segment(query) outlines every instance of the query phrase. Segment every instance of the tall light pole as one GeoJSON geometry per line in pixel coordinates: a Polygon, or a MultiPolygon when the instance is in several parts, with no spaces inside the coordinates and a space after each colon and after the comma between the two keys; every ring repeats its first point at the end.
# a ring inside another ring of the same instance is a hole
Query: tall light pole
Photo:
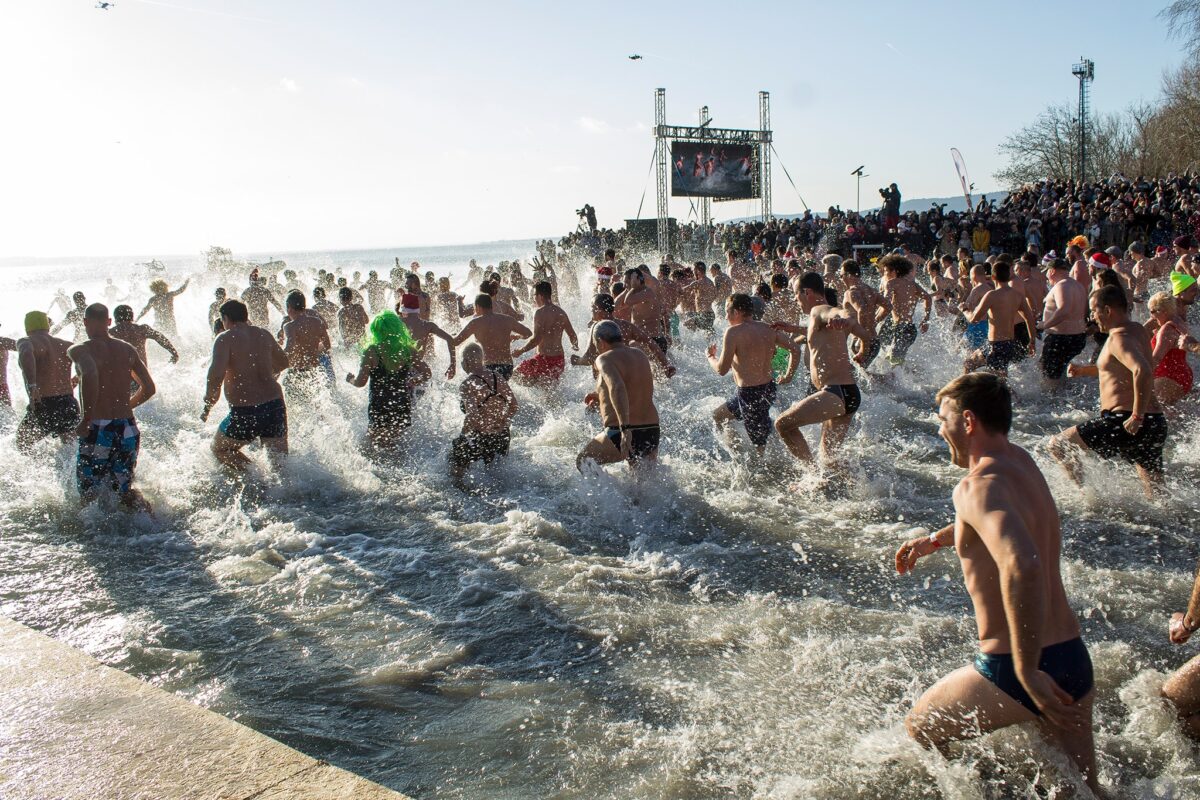
{"type": "Polygon", "coordinates": [[[866,165],[861,165],[849,174],[856,176],[856,213],[861,213],[861,180],[864,176],[863,170],[866,165]]]}
{"type": "Polygon", "coordinates": [[[1089,104],[1089,87],[1094,78],[1094,61],[1081,57],[1080,62],[1072,66],[1072,74],[1078,78],[1079,84],[1079,151],[1078,174],[1080,184],[1086,182],[1087,134],[1088,120],[1090,111],[1089,104]]]}

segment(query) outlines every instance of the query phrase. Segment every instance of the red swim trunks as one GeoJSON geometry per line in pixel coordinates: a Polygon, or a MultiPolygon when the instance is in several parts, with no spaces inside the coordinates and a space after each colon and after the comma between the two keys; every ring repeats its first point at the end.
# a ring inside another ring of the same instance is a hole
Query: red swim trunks
{"type": "Polygon", "coordinates": [[[553,384],[559,381],[565,369],[565,356],[551,356],[538,354],[520,363],[515,370],[516,374],[527,383],[540,383],[553,384]]]}

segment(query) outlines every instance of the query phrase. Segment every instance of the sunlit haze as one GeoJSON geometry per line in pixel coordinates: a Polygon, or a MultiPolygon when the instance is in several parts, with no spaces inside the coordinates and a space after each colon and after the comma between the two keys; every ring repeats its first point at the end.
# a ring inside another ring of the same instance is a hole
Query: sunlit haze
{"type": "MultiPolygon", "coordinates": [[[[1154,3],[1070,2],[948,3],[433,3],[290,0],[120,0],[108,11],[89,0],[8,0],[0,27],[3,187],[0,191],[0,256],[196,253],[217,243],[241,252],[400,246],[560,235],[575,226],[574,208],[593,203],[602,226],[619,227],[627,217],[655,215],[651,134],[654,87],[666,87],[669,122],[689,125],[705,103],[718,127],[757,127],[757,91],[770,91],[775,138],[774,209],[780,213],[804,209],[779,164],[787,167],[807,205],[855,207],[854,167],[866,164],[862,207],[878,205],[877,187],[896,180],[907,198],[949,196],[959,192],[948,148],[959,147],[979,190],[996,189],[997,143],[1050,103],[1073,103],[1078,88],[1069,67],[1083,55],[1096,61],[1095,108],[1104,113],[1156,95],[1162,71],[1181,60],[1154,3]]],[[[715,205],[718,220],[756,213],[750,201],[715,205]]],[[[677,198],[671,214],[686,219],[690,204],[677,198]]]]}

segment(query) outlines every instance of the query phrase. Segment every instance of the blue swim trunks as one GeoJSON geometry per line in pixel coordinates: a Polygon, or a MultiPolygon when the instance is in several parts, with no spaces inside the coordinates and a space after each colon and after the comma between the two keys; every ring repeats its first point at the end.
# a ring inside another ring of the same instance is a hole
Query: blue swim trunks
{"type": "Polygon", "coordinates": [[[973,351],[984,347],[988,339],[988,324],[987,320],[983,320],[969,324],[964,334],[964,338],[969,349],[973,351]]]}
{"type": "Polygon", "coordinates": [[[134,419],[92,420],[86,436],[80,438],[76,466],[76,476],[78,489],[81,496],[88,496],[105,485],[123,495],[130,491],[140,447],[140,432],[134,419]]]}

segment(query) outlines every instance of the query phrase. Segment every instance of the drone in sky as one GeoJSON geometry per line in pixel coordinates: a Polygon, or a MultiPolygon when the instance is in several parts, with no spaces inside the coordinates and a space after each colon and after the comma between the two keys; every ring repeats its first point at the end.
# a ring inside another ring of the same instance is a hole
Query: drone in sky
{"type": "Polygon", "coordinates": [[[102,10],[108,10],[114,7],[115,3],[111,2],[107,2],[104,0],[99,1],[94,8],[102,10]]]}
{"type": "Polygon", "coordinates": [[[628,56],[628,59],[634,61],[638,60],[642,60],[643,56],[639,54],[633,54],[628,56]]]}

